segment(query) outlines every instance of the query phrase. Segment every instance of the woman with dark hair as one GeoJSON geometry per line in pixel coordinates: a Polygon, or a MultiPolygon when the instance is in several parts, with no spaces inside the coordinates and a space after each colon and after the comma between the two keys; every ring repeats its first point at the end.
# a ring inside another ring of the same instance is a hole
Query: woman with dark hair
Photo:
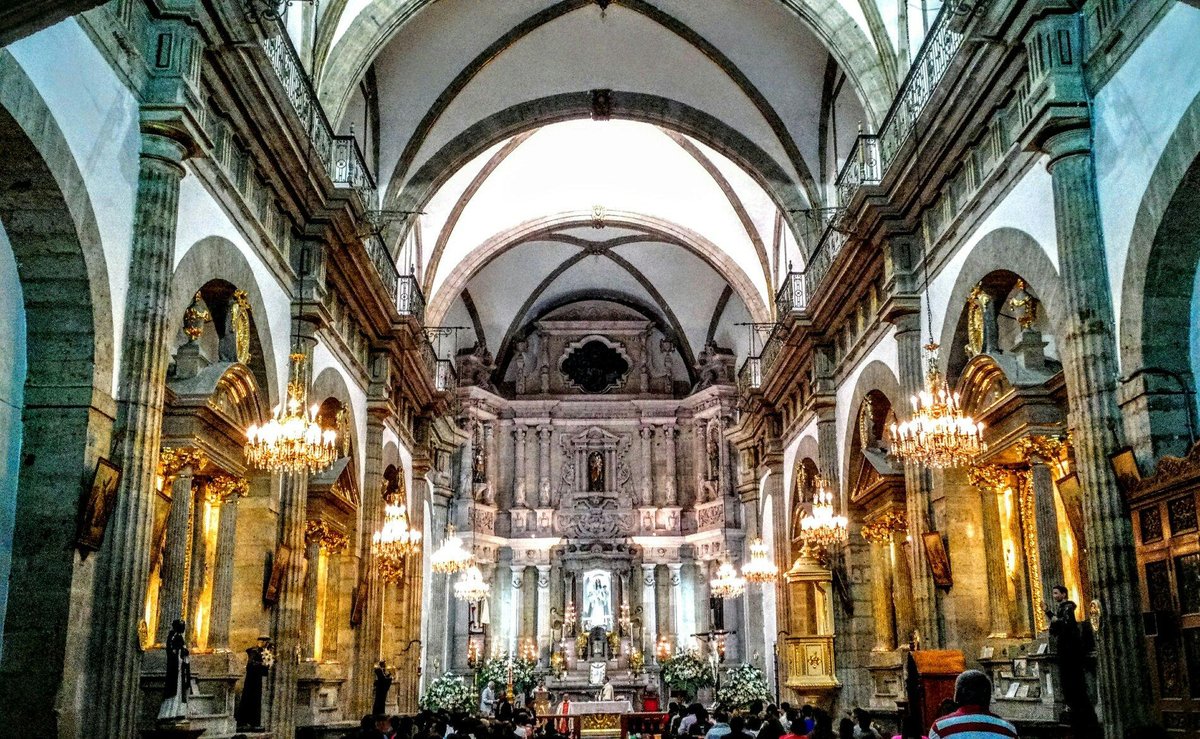
{"type": "Polygon", "coordinates": [[[843,717],[839,722],[838,735],[838,739],[854,739],[854,735],[855,723],[852,719],[843,717]]]}
{"type": "Polygon", "coordinates": [[[836,739],[833,728],[833,720],[831,715],[822,709],[816,708],[813,712],[813,719],[814,725],[812,731],[808,734],[809,739],[836,739]]]}
{"type": "Polygon", "coordinates": [[[782,739],[785,733],[784,729],[779,719],[773,717],[765,720],[758,734],[758,739],[782,739]]]}

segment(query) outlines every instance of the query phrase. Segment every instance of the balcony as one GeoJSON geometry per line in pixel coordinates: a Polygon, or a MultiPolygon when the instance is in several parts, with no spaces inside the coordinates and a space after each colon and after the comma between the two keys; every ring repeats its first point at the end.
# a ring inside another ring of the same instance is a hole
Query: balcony
{"type": "Polygon", "coordinates": [[[839,205],[846,208],[861,185],[877,185],[881,182],[882,174],[878,135],[860,134],[855,141],[850,153],[835,181],[839,205]]]}
{"type": "Polygon", "coordinates": [[[790,315],[801,313],[806,306],[804,280],[804,273],[799,271],[793,271],[788,273],[776,295],[776,318],[781,321],[786,317],[790,315]]]}
{"type": "Polygon", "coordinates": [[[397,278],[398,284],[397,309],[402,316],[409,316],[415,318],[419,324],[424,325],[425,299],[415,275],[402,275],[397,278]]]}
{"type": "Polygon", "coordinates": [[[838,230],[832,222],[823,232],[814,250],[810,256],[803,274],[804,289],[806,296],[817,295],[823,281],[828,274],[835,260],[845,246],[847,238],[845,232],[838,230]]]}
{"type": "Polygon", "coordinates": [[[398,295],[400,277],[396,266],[380,236],[373,234],[364,239],[364,246],[389,296],[395,305],[399,306],[399,293],[398,295]]]}
{"type": "Polygon", "coordinates": [[[737,379],[737,383],[739,391],[744,394],[761,387],[762,383],[762,374],[761,357],[757,356],[749,356],[743,363],[738,372],[737,379]]]}

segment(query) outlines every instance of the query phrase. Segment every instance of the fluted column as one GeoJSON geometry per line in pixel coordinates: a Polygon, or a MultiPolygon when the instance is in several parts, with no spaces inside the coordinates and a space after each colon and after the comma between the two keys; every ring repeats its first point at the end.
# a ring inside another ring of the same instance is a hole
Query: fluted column
{"type": "Polygon", "coordinates": [[[656,590],[655,563],[644,563],[641,565],[642,571],[642,593],[643,653],[649,655],[652,661],[654,658],[657,634],[656,590]]]}
{"type": "Polygon", "coordinates": [[[305,559],[304,588],[301,622],[303,642],[301,649],[304,658],[313,658],[315,654],[315,636],[313,630],[317,621],[319,578],[319,563],[321,544],[319,533],[310,521],[306,531],[304,555],[305,559]]]}
{"type": "Polygon", "coordinates": [[[665,424],[661,427],[664,438],[664,451],[666,458],[666,463],[664,487],[664,504],[668,507],[678,506],[677,475],[677,430],[674,424],[665,424]]]}
{"type": "Polygon", "coordinates": [[[207,643],[202,628],[201,618],[209,618],[203,612],[209,604],[204,604],[203,597],[210,580],[213,564],[210,560],[208,533],[206,529],[207,506],[220,506],[220,497],[207,484],[202,491],[194,491],[191,529],[190,533],[191,541],[188,567],[188,589],[184,604],[184,609],[189,645],[195,649],[207,648],[207,643]]]}
{"type": "Polygon", "coordinates": [[[97,569],[93,614],[97,615],[95,685],[90,698],[94,711],[90,734],[98,736],[131,737],[136,720],[141,664],[138,630],[149,574],[149,551],[168,357],[167,325],[178,212],[178,198],[186,147],[178,140],[147,131],[142,137],[122,339],[120,350],[119,402],[113,434],[114,448],[112,456],[123,475],[97,569]]]}
{"type": "Polygon", "coordinates": [[[550,574],[551,566],[547,564],[540,564],[536,566],[537,572],[537,593],[536,610],[537,638],[539,662],[543,666],[548,665],[551,635],[550,602],[550,574]]]}
{"type": "Polygon", "coordinates": [[[693,506],[704,502],[704,484],[706,480],[707,455],[706,438],[707,420],[696,417],[693,421],[693,446],[692,455],[693,463],[694,495],[692,501],[693,506]]]}
{"type": "Polygon", "coordinates": [[[649,426],[640,426],[639,431],[639,459],[641,471],[640,491],[642,506],[651,507],[655,504],[654,495],[652,460],[651,444],[652,446],[653,429],[649,426]]]}
{"type": "Polygon", "coordinates": [[[509,610],[510,626],[510,637],[508,646],[510,653],[515,654],[520,645],[522,635],[524,602],[523,595],[525,564],[511,564],[510,569],[510,606],[509,610]]]}
{"type": "Polygon", "coordinates": [[[732,483],[733,477],[733,470],[730,455],[730,448],[725,436],[728,423],[727,417],[721,416],[714,419],[719,431],[717,440],[719,469],[716,471],[719,491],[722,500],[733,495],[732,483]]]}
{"type": "Polygon", "coordinates": [[[301,647],[304,559],[308,477],[304,474],[286,474],[282,477],[278,536],[275,556],[282,560],[274,565],[283,567],[283,572],[277,598],[270,618],[270,636],[276,648],[276,658],[269,674],[265,694],[265,723],[275,736],[292,737],[295,732],[296,676],[301,647]]]}
{"type": "Polygon", "coordinates": [[[527,439],[528,430],[525,425],[518,423],[513,431],[515,444],[514,457],[514,508],[527,508],[526,475],[527,439]]]}
{"type": "Polygon", "coordinates": [[[893,572],[888,551],[891,543],[889,534],[887,539],[880,541],[873,540],[870,544],[872,577],[871,583],[875,628],[874,651],[889,651],[895,648],[895,619],[892,605],[894,594],[893,572]]]}
{"type": "Polygon", "coordinates": [[[233,566],[236,541],[238,506],[238,496],[233,496],[222,502],[218,522],[218,533],[213,581],[213,591],[209,635],[209,646],[215,648],[228,648],[233,596],[233,566]]]}
{"type": "MultiPolygon", "coordinates": [[[[907,513],[909,528],[909,555],[911,563],[913,612],[914,628],[919,632],[922,645],[932,648],[938,647],[941,642],[935,585],[932,579],[923,543],[923,535],[931,529],[930,512],[932,485],[929,471],[916,463],[905,463],[905,480],[907,496],[907,513]]],[[[895,337],[897,344],[899,382],[902,390],[908,396],[916,395],[923,387],[925,366],[922,355],[921,317],[919,313],[910,313],[896,321],[895,337]]],[[[912,635],[908,634],[905,639],[910,639],[912,635]]]]}
{"type": "Polygon", "coordinates": [[[1043,460],[1033,459],[1030,466],[1031,485],[1033,494],[1038,548],[1038,561],[1042,592],[1033,595],[1035,599],[1034,608],[1041,608],[1043,604],[1052,602],[1052,588],[1063,583],[1063,569],[1057,512],[1054,499],[1055,493],[1050,469],[1043,460]]]}
{"type": "Polygon", "coordinates": [[[668,601],[668,613],[671,619],[671,629],[678,645],[683,637],[683,616],[682,577],[681,573],[682,563],[668,563],[670,587],[668,601]]]}
{"type": "Polygon", "coordinates": [[[167,519],[161,570],[161,579],[158,620],[154,640],[155,644],[163,644],[174,620],[184,618],[188,578],[189,550],[192,544],[192,509],[195,496],[193,488],[193,464],[199,460],[188,458],[195,453],[191,450],[179,449],[170,449],[163,452],[164,459],[174,456],[185,458],[171,483],[171,503],[167,519]]]}
{"type": "Polygon", "coordinates": [[[487,495],[486,502],[490,505],[495,505],[497,501],[497,490],[499,485],[498,464],[499,457],[496,440],[496,430],[494,422],[484,422],[483,427],[483,441],[486,457],[485,472],[487,484],[487,495]]]}
{"type": "Polygon", "coordinates": [[[1107,262],[1095,192],[1095,172],[1091,154],[1090,129],[1080,128],[1054,134],[1044,144],[1053,186],[1058,253],[1063,285],[1064,325],[1058,345],[1065,375],[1076,462],[1083,491],[1083,512],[1090,586],[1102,609],[1098,639],[1100,692],[1104,724],[1112,736],[1122,735],[1126,729],[1149,719],[1152,697],[1149,688],[1131,520],[1107,456],[1121,445],[1122,421],[1116,401],[1116,384],[1119,372],[1107,262]]]}
{"type": "MultiPolygon", "coordinates": [[[[549,508],[551,504],[550,461],[552,426],[546,425],[538,428],[539,446],[539,493],[538,508],[549,508]]],[[[583,470],[578,472],[583,475],[583,470]]]]}
{"type": "Polygon", "coordinates": [[[383,443],[384,421],[388,411],[386,406],[372,406],[367,416],[364,451],[365,459],[363,490],[361,497],[362,525],[359,554],[358,585],[366,590],[357,596],[367,600],[354,636],[353,659],[351,679],[351,714],[360,716],[370,711],[373,700],[373,665],[381,658],[383,606],[383,587],[376,568],[371,546],[372,535],[381,528],[383,515],[383,443]]]}

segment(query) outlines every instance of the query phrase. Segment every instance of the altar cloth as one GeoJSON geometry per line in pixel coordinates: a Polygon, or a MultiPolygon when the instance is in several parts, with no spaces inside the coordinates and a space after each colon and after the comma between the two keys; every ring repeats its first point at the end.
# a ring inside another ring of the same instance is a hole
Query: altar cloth
{"type": "Polygon", "coordinates": [[[570,715],[620,714],[632,713],[633,709],[631,701],[627,699],[622,700],[604,701],[571,701],[567,710],[570,715]]]}

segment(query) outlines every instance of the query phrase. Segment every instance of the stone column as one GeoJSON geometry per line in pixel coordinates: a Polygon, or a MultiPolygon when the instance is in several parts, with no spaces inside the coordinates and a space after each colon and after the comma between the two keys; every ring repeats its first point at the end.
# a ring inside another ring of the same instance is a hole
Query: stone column
{"type": "Polygon", "coordinates": [[[548,665],[549,654],[551,645],[550,590],[551,579],[550,574],[551,566],[547,564],[536,565],[537,581],[536,621],[539,664],[544,667],[548,665]]]}
{"type": "Polygon", "coordinates": [[[707,421],[696,417],[693,421],[693,461],[694,495],[690,505],[695,506],[705,501],[704,492],[704,485],[707,475],[706,471],[707,463],[706,437],[707,421]]]}
{"type": "MultiPolygon", "coordinates": [[[[357,597],[366,599],[361,621],[354,633],[353,662],[350,689],[351,715],[361,716],[370,711],[373,700],[373,667],[382,656],[383,583],[379,577],[371,548],[372,535],[381,528],[383,515],[383,442],[384,422],[390,411],[390,404],[377,398],[369,401],[364,448],[365,466],[360,506],[362,527],[359,538],[357,587],[361,589],[357,597]]],[[[373,396],[387,384],[389,370],[386,355],[372,355],[371,389],[373,396]]]]}
{"type": "Polygon", "coordinates": [[[185,600],[185,608],[188,644],[193,649],[207,648],[207,642],[202,640],[201,623],[201,608],[205,605],[202,600],[213,566],[211,561],[205,524],[207,506],[217,506],[219,515],[220,498],[209,482],[203,490],[194,492],[191,530],[191,549],[188,567],[188,593],[185,600]]]}
{"type": "Polygon", "coordinates": [[[510,653],[515,654],[519,648],[523,634],[523,620],[524,608],[523,593],[525,565],[513,563],[510,567],[511,581],[509,614],[510,624],[510,635],[508,647],[510,653]]]}
{"type": "Polygon", "coordinates": [[[730,448],[725,436],[728,420],[725,416],[721,416],[714,419],[719,431],[718,438],[718,455],[719,469],[717,473],[719,489],[722,501],[733,494],[732,482],[733,478],[733,467],[731,463],[730,448]]]}
{"type": "MultiPolygon", "coordinates": [[[[538,507],[544,509],[551,507],[551,466],[550,461],[552,427],[548,425],[538,427],[539,447],[539,486],[538,507]]],[[[581,469],[576,474],[585,474],[581,469]]]]}
{"type": "Polygon", "coordinates": [[[1098,639],[1098,669],[1102,722],[1115,737],[1149,719],[1152,704],[1141,619],[1132,523],[1107,455],[1121,445],[1122,420],[1116,402],[1116,383],[1119,373],[1107,263],[1095,191],[1095,174],[1088,127],[1053,134],[1043,144],[1053,185],[1057,240],[1065,311],[1059,349],[1065,375],[1069,406],[1068,423],[1074,434],[1075,458],[1083,491],[1084,526],[1090,587],[1102,610],[1098,639]]]}
{"type": "Polygon", "coordinates": [[[274,736],[293,736],[295,732],[295,717],[298,661],[301,654],[302,611],[304,598],[304,558],[308,476],[302,473],[282,476],[278,537],[273,567],[282,565],[283,571],[276,602],[271,613],[270,636],[276,648],[276,658],[268,676],[264,694],[264,723],[274,736]]]}
{"type": "Polygon", "coordinates": [[[1030,462],[1031,487],[1033,492],[1038,549],[1039,573],[1043,592],[1034,595],[1035,599],[1034,608],[1042,608],[1043,604],[1052,602],[1052,590],[1054,586],[1063,583],[1062,558],[1057,514],[1054,497],[1054,488],[1050,470],[1043,460],[1034,457],[1030,462]]]}
{"type": "Polygon", "coordinates": [[[305,568],[303,601],[301,623],[302,631],[302,654],[304,658],[313,658],[315,654],[315,634],[313,633],[317,618],[319,581],[318,583],[319,569],[318,562],[320,557],[321,541],[320,532],[315,521],[308,521],[305,539],[305,568]]]}
{"type": "Polygon", "coordinates": [[[163,644],[174,620],[184,618],[188,580],[189,553],[192,545],[192,509],[195,496],[193,488],[193,465],[198,465],[200,461],[197,451],[188,449],[164,449],[163,454],[164,461],[175,459],[180,465],[171,484],[172,498],[167,520],[161,570],[161,579],[158,620],[154,640],[154,644],[163,644]]]}
{"type": "Polygon", "coordinates": [[[486,457],[485,472],[488,486],[487,501],[488,505],[496,505],[499,484],[498,463],[499,457],[495,422],[484,422],[483,427],[484,440],[483,441],[486,457]]]}
{"type": "Polygon", "coordinates": [[[230,621],[232,609],[234,577],[233,572],[234,555],[236,544],[238,505],[238,496],[234,495],[223,501],[220,510],[218,526],[218,535],[215,559],[216,563],[213,580],[213,591],[209,635],[209,646],[213,648],[229,648],[230,621]]]}
{"type": "Polygon", "coordinates": [[[639,460],[642,473],[640,485],[641,497],[641,504],[646,507],[653,507],[655,503],[654,496],[652,456],[653,430],[650,426],[644,425],[639,428],[639,460]]]}
{"type": "Polygon", "coordinates": [[[114,447],[112,457],[123,474],[97,567],[93,613],[104,615],[96,630],[95,688],[90,695],[94,711],[91,733],[97,736],[124,737],[133,735],[139,692],[141,659],[138,631],[149,574],[149,553],[168,355],[169,299],[175,249],[179,191],[186,148],[180,141],[158,133],[143,132],[122,338],[120,350],[119,402],[113,435],[114,447]]]}
{"type": "Polygon", "coordinates": [[[527,508],[526,479],[526,464],[527,450],[526,443],[528,431],[527,427],[523,424],[518,423],[514,431],[515,448],[514,453],[514,508],[527,508]]]}
{"type": "Polygon", "coordinates": [[[652,563],[643,563],[641,567],[642,571],[642,593],[643,653],[647,655],[649,660],[653,662],[657,637],[656,581],[655,574],[656,565],[652,563]]]}
{"type": "Polygon", "coordinates": [[[684,638],[683,629],[683,617],[682,608],[683,604],[682,591],[682,577],[681,573],[682,563],[668,563],[670,588],[668,602],[668,612],[670,619],[671,630],[678,644],[680,639],[684,638]]]}
{"type": "Polygon", "coordinates": [[[662,431],[664,438],[664,452],[666,457],[664,493],[664,506],[669,507],[678,506],[677,476],[677,427],[673,424],[663,424],[662,431]]]}
{"type": "MultiPolygon", "coordinates": [[[[914,463],[905,463],[905,476],[909,530],[909,555],[911,563],[914,627],[919,633],[922,645],[928,648],[939,648],[941,641],[937,591],[931,575],[923,543],[923,535],[931,529],[931,511],[932,480],[928,470],[914,463]]],[[[910,397],[925,387],[925,363],[922,356],[922,341],[921,318],[920,313],[910,313],[895,321],[898,359],[898,378],[903,392],[910,397]]],[[[907,642],[912,634],[903,635],[907,642]]]]}
{"type": "Polygon", "coordinates": [[[877,651],[889,651],[895,649],[895,616],[892,606],[894,595],[893,573],[889,555],[890,537],[883,541],[872,541],[870,545],[871,559],[871,566],[873,574],[871,586],[875,626],[875,643],[873,649],[877,651]]]}

